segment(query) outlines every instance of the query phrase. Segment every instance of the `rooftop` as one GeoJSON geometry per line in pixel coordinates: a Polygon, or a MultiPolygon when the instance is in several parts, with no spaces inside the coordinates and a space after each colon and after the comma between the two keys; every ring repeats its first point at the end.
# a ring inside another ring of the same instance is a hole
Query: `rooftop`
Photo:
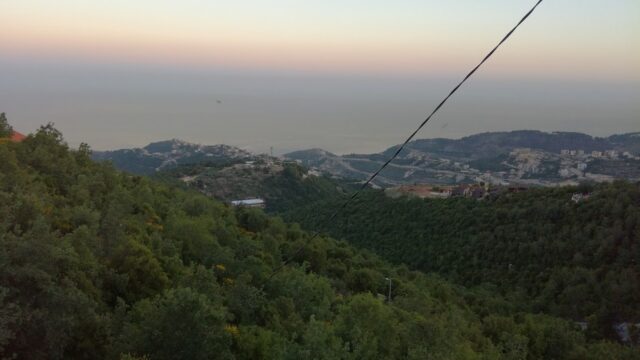
{"type": "Polygon", "coordinates": [[[231,201],[231,204],[235,206],[246,205],[259,205],[264,204],[264,199],[254,198],[252,199],[237,200],[231,201]]]}
{"type": "Polygon", "coordinates": [[[16,131],[14,131],[11,136],[11,141],[18,142],[19,142],[23,141],[26,137],[26,136],[16,131]]]}

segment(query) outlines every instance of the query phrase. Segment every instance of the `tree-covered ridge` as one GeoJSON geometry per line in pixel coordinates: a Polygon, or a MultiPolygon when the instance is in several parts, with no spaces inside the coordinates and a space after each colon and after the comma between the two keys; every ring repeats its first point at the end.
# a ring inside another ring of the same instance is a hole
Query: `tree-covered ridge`
{"type": "Polygon", "coordinates": [[[9,124],[5,113],[0,113],[0,139],[8,138],[12,136],[13,129],[10,124],[9,124]]]}
{"type": "Polygon", "coordinates": [[[266,211],[270,213],[279,213],[306,205],[319,200],[334,199],[342,199],[348,191],[355,188],[354,184],[345,180],[332,179],[326,176],[311,173],[296,163],[284,162],[278,159],[269,157],[261,157],[247,165],[241,161],[237,161],[219,164],[205,162],[196,164],[181,165],[172,169],[157,173],[154,177],[160,180],[194,189],[208,196],[225,202],[256,197],[264,199],[266,203],[266,211]]]}
{"type": "Polygon", "coordinates": [[[323,237],[313,239],[299,228],[256,210],[232,209],[201,195],[115,171],[109,165],[92,162],[87,145],[71,151],[55,129],[47,125],[21,143],[0,143],[0,358],[35,359],[373,359],[620,359],[639,358],[635,351],[610,342],[590,342],[569,322],[552,317],[518,312],[516,308],[492,294],[473,293],[401,266],[393,266],[368,252],[357,250],[342,242],[323,237]],[[274,269],[300,246],[304,249],[292,262],[270,279],[274,269]],[[388,304],[377,295],[387,291],[386,276],[393,280],[392,301],[388,304]]]}
{"type": "Polygon", "coordinates": [[[176,139],[154,142],[142,148],[123,149],[110,151],[98,151],[92,153],[92,159],[99,161],[110,161],[117,169],[139,175],[152,175],[159,171],[170,169],[180,165],[195,164],[205,162],[209,163],[222,164],[232,161],[250,160],[254,155],[246,151],[236,147],[221,144],[217,145],[200,145],[176,139]]]}
{"type": "MultiPolygon", "coordinates": [[[[356,245],[373,250],[387,259],[429,272],[436,272],[467,286],[490,283],[524,303],[533,311],[541,311],[575,320],[588,322],[590,336],[617,338],[612,325],[624,322],[639,323],[640,317],[640,184],[616,182],[611,184],[543,189],[532,189],[526,192],[501,196],[494,200],[480,201],[462,198],[440,200],[392,199],[379,192],[372,191],[364,194],[340,217],[323,229],[338,238],[343,238],[356,245]],[[589,195],[574,198],[575,193],[589,195]]],[[[329,201],[294,211],[289,217],[311,228],[338,206],[337,202],[329,201]]]]}

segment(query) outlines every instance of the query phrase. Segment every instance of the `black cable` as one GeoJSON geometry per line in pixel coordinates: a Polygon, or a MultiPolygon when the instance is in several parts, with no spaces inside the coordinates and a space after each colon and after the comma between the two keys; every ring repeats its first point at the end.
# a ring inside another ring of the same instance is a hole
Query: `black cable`
{"type": "MultiPolygon", "coordinates": [[[[427,123],[442,107],[449,99],[496,51],[535,10],[541,4],[543,0],[539,0],[523,17],[502,39],[482,60],[482,61],[471,70],[449,93],[435,108],[410,136],[402,143],[391,157],[376,171],[371,175],[367,181],[363,183],[361,187],[356,191],[329,217],[318,225],[318,229],[320,229],[337,217],[346,207],[350,203],[378,176],[380,172],[388,166],[400,153],[405,147],[427,123]]],[[[293,255],[289,257],[278,267],[274,269],[268,280],[277,274],[279,271],[304,250],[304,247],[300,247],[293,255]]],[[[320,234],[320,230],[317,229],[308,241],[312,240],[320,234]]]]}

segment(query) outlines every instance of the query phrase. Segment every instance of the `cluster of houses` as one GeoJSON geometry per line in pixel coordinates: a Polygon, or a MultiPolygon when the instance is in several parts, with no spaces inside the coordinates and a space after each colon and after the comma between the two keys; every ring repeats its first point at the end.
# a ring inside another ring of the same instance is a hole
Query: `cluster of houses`
{"type": "Polygon", "coordinates": [[[423,184],[407,185],[403,185],[393,188],[393,191],[401,194],[410,195],[422,198],[441,199],[453,197],[462,197],[478,199],[483,199],[489,197],[496,196],[505,193],[513,193],[526,191],[529,187],[519,185],[501,186],[491,186],[487,183],[480,183],[478,184],[463,184],[452,186],[438,186],[423,184]]]}
{"type": "MultiPolygon", "coordinates": [[[[526,186],[520,185],[496,186],[483,183],[477,184],[463,184],[452,186],[445,186],[424,184],[402,185],[389,189],[391,193],[403,195],[409,195],[425,199],[444,199],[454,197],[461,197],[477,199],[485,199],[508,193],[516,193],[526,191],[530,188],[526,186]]],[[[591,193],[573,193],[571,199],[575,203],[586,201],[590,198],[591,193]]]]}
{"type": "Polygon", "coordinates": [[[636,159],[640,159],[640,157],[635,156],[629,152],[621,152],[614,150],[598,151],[594,150],[589,153],[581,150],[564,149],[560,151],[561,155],[569,156],[574,157],[584,157],[599,158],[615,160],[621,158],[636,159]]]}

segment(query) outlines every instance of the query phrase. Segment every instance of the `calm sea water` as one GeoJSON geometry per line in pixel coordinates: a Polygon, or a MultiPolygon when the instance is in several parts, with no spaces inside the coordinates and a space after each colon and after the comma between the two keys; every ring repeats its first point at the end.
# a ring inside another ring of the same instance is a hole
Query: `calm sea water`
{"type": "MultiPolygon", "coordinates": [[[[461,77],[449,74],[427,78],[324,75],[249,72],[195,71],[122,65],[118,66],[55,64],[45,65],[0,62],[0,108],[19,131],[28,132],[47,122],[54,122],[73,146],[85,141],[99,150],[142,146],[151,141],[174,138],[205,144],[224,143],[262,152],[273,146],[276,153],[317,146],[338,153],[380,151],[403,140],[461,77]]],[[[440,137],[456,138],[479,132],[524,129],[555,131],[577,131],[599,136],[640,130],[640,83],[570,81],[543,79],[493,79],[480,74],[465,86],[419,136],[423,138],[440,137]]]]}

